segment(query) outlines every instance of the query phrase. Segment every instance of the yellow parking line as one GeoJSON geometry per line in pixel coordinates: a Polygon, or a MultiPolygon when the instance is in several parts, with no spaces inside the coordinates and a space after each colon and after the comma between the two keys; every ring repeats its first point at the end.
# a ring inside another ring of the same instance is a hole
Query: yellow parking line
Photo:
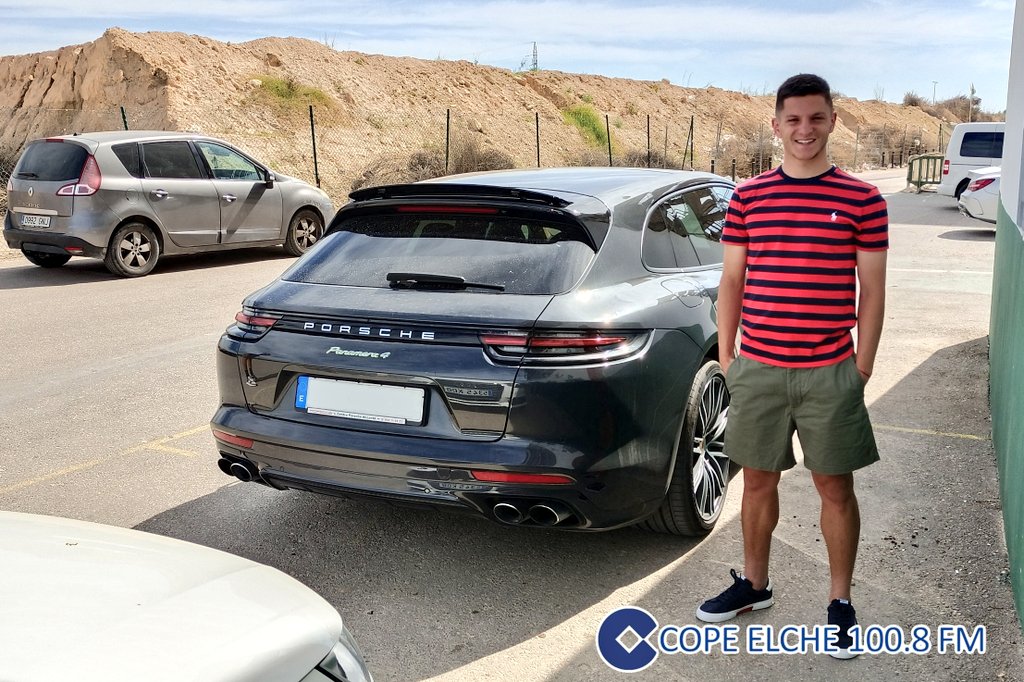
{"type": "Polygon", "coordinates": [[[990,441],[992,438],[974,435],[921,429],[915,429],[882,424],[873,424],[873,427],[878,430],[889,431],[893,431],[905,433],[962,439],[984,441],[990,441]]]}
{"type": "Polygon", "coordinates": [[[0,494],[4,494],[28,487],[65,475],[93,467],[107,460],[104,459],[95,459],[62,469],[55,471],[30,479],[24,480],[14,484],[0,488],[0,494]]]}
{"type": "Polygon", "coordinates": [[[6,494],[42,483],[63,476],[85,470],[110,461],[146,450],[153,450],[194,457],[199,454],[186,450],[165,445],[166,444],[201,432],[210,428],[208,424],[203,425],[165,437],[157,439],[141,444],[107,457],[94,459],[44,474],[30,479],[26,479],[0,488],[0,495],[6,494]]]}
{"type": "Polygon", "coordinates": [[[148,450],[180,455],[191,458],[198,456],[198,453],[183,449],[168,446],[160,444],[154,444],[144,448],[148,450]]]}

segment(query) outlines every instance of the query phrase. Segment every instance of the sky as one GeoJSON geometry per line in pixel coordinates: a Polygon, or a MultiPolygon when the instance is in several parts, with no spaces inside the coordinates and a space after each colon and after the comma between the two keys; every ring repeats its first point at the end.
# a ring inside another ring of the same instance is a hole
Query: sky
{"type": "MultiPolygon", "coordinates": [[[[754,94],[770,94],[793,73],[812,72],[827,78],[834,91],[850,97],[901,102],[906,92],[940,100],[968,93],[972,85],[984,111],[1005,110],[1014,0],[789,0],[714,2],[707,0],[642,1],[638,0],[177,0],[173,2],[37,0],[16,3],[0,0],[0,55],[36,53],[95,40],[112,25],[135,32],[178,31],[235,43],[270,36],[307,38],[340,50],[429,59],[465,60],[512,70],[530,69],[536,43],[539,68],[644,80],[667,80],[683,87],[715,87],[754,94]]],[[[1016,0],[1016,11],[1024,11],[1024,0],[1016,0]]]]}

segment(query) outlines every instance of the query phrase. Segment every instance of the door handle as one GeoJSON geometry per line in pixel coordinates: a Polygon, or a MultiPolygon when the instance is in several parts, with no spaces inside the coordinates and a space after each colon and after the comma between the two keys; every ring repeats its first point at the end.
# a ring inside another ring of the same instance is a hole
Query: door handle
{"type": "Polygon", "coordinates": [[[170,194],[166,190],[158,189],[152,191],[151,194],[154,198],[159,199],[165,198],[170,194]]]}
{"type": "Polygon", "coordinates": [[[225,194],[220,197],[228,203],[234,202],[237,198],[235,195],[227,194],[225,194]]]}

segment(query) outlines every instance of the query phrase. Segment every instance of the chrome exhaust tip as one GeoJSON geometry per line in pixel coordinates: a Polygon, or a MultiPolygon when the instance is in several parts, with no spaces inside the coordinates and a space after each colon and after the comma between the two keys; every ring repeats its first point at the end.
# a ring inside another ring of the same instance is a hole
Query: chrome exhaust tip
{"type": "Polygon", "coordinates": [[[521,510],[513,504],[508,502],[498,502],[493,508],[493,512],[496,519],[501,522],[514,525],[522,522],[526,518],[521,510]]]}
{"type": "Polygon", "coordinates": [[[244,464],[240,462],[232,462],[229,468],[230,474],[234,476],[239,480],[243,482],[251,482],[259,478],[259,474],[255,469],[254,465],[248,463],[244,464]]]}
{"type": "Polygon", "coordinates": [[[551,503],[533,505],[529,511],[529,518],[541,526],[554,526],[568,519],[572,515],[569,511],[560,505],[551,503]]]}

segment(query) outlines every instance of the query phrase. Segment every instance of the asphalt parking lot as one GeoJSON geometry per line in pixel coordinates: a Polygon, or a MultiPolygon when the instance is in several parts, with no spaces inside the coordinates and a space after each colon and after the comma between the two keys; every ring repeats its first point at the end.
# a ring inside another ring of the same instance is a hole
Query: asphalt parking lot
{"type": "MultiPolygon", "coordinates": [[[[133,527],[202,543],[278,567],[316,589],[338,608],[356,635],[377,680],[619,680],[627,677],[606,667],[595,653],[594,636],[604,615],[625,603],[643,607],[663,624],[694,625],[693,608],[726,585],[729,568],[741,564],[737,479],[718,529],[704,541],[671,538],[629,529],[595,535],[507,528],[471,518],[233,483],[216,468],[217,455],[207,424],[216,405],[213,348],[247,293],[269,281],[292,261],[276,249],[166,259],[154,274],[139,280],[115,280],[98,261],[78,260],[50,272],[0,254],[0,339],[6,360],[0,368],[0,509],[61,515],[133,527]]],[[[994,227],[958,215],[952,199],[931,194],[888,194],[892,222],[886,327],[867,395],[883,460],[857,477],[863,521],[854,599],[862,625],[937,628],[943,624],[986,627],[986,654],[878,654],[843,662],[820,655],[709,654],[665,656],[629,679],[660,680],[821,679],[1024,680],[1024,647],[1010,589],[987,401],[987,340],[994,245],[994,227]]],[[[824,621],[827,592],[826,551],[817,530],[817,498],[807,472],[799,467],[782,478],[782,519],[773,547],[774,608],[737,619],[742,629],[754,623],[813,625],[824,621]]],[[[878,174],[884,193],[901,188],[898,173],[878,174]]]]}

